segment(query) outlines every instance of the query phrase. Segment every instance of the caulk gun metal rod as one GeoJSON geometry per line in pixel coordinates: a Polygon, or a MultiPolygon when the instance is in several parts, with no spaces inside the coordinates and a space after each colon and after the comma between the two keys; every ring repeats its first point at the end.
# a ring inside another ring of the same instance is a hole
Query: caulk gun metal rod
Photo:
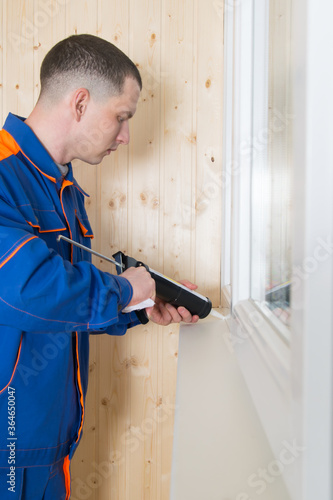
{"type": "Polygon", "coordinates": [[[105,260],[112,263],[117,266],[123,268],[125,267],[124,264],[121,264],[116,261],[115,260],[105,256],[87,247],[73,240],[62,235],[58,235],[57,241],[63,240],[80,248],[88,252],[105,260]]]}

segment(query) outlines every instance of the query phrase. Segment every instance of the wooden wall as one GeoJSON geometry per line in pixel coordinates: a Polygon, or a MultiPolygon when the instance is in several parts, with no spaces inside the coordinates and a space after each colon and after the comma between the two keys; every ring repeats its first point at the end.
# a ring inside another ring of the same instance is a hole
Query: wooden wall
{"type": "MultiPolygon", "coordinates": [[[[70,34],[87,32],[101,36],[116,44],[132,58],[141,70],[144,86],[137,112],[131,123],[131,143],[103,161],[99,167],[75,163],[75,175],[82,187],[91,194],[87,208],[95,233],[94,248],[108,256],[119,249],[148,263],[152,267],[176,279],[187,278],[197,283],[201,293],[208,295],[217,307],[220,303],[222,115],[223,21],[221,0],[0,0],[0,114],[3,120],[9,111],[25,116],[31,111],[39,93],[39,68],[42,58],[54,43],[70,34]]],[[[178,327],[161,328],[150,324],[145,327],[138,327],[121,338],[99,336],[91,339],[90,378],[84,436],[72,466],[72,498],[95,500],[167,500],[169,496],[178,341],[178,327]]],[[[108,264],[95,260],[96,265],[111,272],[108,264]]]]}

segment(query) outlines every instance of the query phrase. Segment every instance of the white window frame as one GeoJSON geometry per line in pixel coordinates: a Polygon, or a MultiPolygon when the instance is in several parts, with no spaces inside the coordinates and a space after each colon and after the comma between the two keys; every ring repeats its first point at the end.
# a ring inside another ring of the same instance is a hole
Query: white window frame
{"type": "MultiPolygon", "coordinates": [[[[224,240],[227,248],[222,257],[222,279],[224,297],[230,296],[232,317],[231,324],[230,348],[236,353],[247,384],[273,452],[278,459],[286,441],[305,447],[293,464],[283,469],[283,476],[292,500],[331,500],[333,493],[331,474],[333,441],[332,423],[333,377],[332,363],[333,357],[333,259],[332,255],[333,227],[333,65],[329,63],[333,46],[333,31],[330,24],[333,14],[333,3],[329,0],[291,0],[293,6],[292,23],[294,59],[293,68],[294,105],[293,138],[293,260],[292,311],[290,343],[279,322],[274,323],[250,297],[250,158],[241,153],[241,145],[251,136],[252,76],[252,31],[253,3],[258,0],[234,0],[232,9],[230,0],[225,0],[225,39],[224,176],[224,240]],[[230,279],[231,295],[228,285],[230,279]]],[[[268,5],[268,0],[260,0],[261,5],[268,5]]]]}

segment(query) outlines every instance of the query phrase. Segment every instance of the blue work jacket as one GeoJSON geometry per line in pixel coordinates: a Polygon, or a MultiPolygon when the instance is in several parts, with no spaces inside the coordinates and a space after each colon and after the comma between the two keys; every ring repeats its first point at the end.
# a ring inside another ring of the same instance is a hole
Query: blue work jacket
{"type": "Polygon", "coordinates": [[[100,271],[91,263],[90,254],[57,238],[60,233],[89,247],[93,235],[84,206],[84,193],[73,177],[71,164],[68,173],[64,179],[56,164],[23,119],[10,114],[0,132],[0,468],[8,468],[13,457],[16,468],[51,464],[66,456],[72,457],[80,439],[84,417],[84,401],[88,384],[89,334],[105,332],[114,335],[123,335],[128,328],[138,323],[135,313],[124,314],[120,311],[131,301],[133,291],[130,283],[124,278],[100,271]]]}

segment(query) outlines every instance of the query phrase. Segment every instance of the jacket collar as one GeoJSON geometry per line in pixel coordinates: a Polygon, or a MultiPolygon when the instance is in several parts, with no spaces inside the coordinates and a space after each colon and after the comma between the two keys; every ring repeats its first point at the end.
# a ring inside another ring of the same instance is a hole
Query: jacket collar
{"type": "MultiPolygon", "coordinates": [[[[14,139],[24,154],[30,161],[41,173],[59,186],[61,186],[63,179],[62,175],[57,165],[29,126],[25,124],[25,118],[9,113],[3,127],[14,139]]],[[[84,195],[88,196],[79,186],[73,176],[73,172],[71,163],[68,163],[69,169],[66,179],[75,185],[84,195]]]]}
{"type": "Polygon", "coordinates": [[[61,179],[61,174],[56,164],[29,126],[24,123],[25,118],[9,113],[7,118],[3,127],[7,132],[11,134],[23,152],[34,165],[46,176],[53,178],[55,183],[61,179]]]}

